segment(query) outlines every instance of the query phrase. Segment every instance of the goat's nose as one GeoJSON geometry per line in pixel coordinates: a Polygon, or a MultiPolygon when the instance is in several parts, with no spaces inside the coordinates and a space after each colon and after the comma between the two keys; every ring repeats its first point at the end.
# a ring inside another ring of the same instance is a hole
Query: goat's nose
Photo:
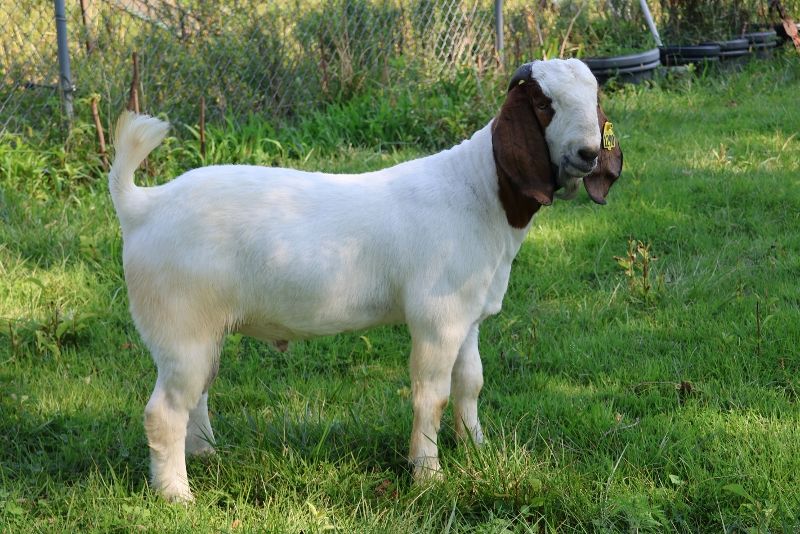
{"type": "Polygon", "coordinates": [[[589,147],[582,147],[577,152],[578,154],[584,161],[593,163],[596,158],[598,157],[599,151],[589,147]]]}

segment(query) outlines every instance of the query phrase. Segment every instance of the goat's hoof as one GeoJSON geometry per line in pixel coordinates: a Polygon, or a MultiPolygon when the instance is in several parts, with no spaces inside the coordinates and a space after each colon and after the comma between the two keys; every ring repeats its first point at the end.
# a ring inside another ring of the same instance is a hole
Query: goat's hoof
{"type": "Polygon", "coordinates": [[[444,474],[437,458],[424,458],[417,461],[413,461],[413,476],[415,484],[424,484],[435,483],[444,480],[444,474]]]}
{"type": "Polygon", "coordinates": [[[414,470],[414,483],[418,485],[425,485],[438,483],[444,481],[445,477],[441,469],[437,470],[423,469],[414,470]]]}
{"type": "Polygon", "coordinates": [[[160,495],[169,503],[189,505],[194,502],[194,497],[188,487],[184,488],[168,488],[159,490],[160,495]]]}
{"type": "Polygon", "coordinates": [[[213,456],[217,453],[214,447],[209,445],[204,446],[190,449],[187,445],[186,452],[187,456],[199,458],[208,458],[213,456]]]}
{"type": "Polygon", "coordinates": [[[465,446],[469,446],[473,445],[478,448],[482,447],[486,442],[483,432],[479,429],[468,432],[464,430],[457,432],[457,437],[460,443],[465,446]]]}
{"type": "Polygon", "coordinates": [[[185,453],[187,457],[207,457],[215,454],[214,444],[212,440],[200,435],[190,435],[186,437],[185,446],[185,453]]]}
{"type": "Polygon", "coordinates": [[[206,457],[213,456],[215,453],[214,443],[212,440],[200,435],[189,435],[185,442],[185,453],[187,457],[206,457]]]}
{"type": "Polygon", "coordinates": [[[194,503],[195,499],[191,493],[187,495],[181,495],[163,496],[167,501],[172,504],[188,506],[194,503]]]}

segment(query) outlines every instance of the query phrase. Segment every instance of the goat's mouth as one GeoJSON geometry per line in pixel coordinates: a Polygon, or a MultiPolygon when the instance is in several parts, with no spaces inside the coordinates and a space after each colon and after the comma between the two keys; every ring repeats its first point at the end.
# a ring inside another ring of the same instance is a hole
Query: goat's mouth
{"type": "Polygon", "coordinates": [[[591,172],[595,168],[596,162],[591,163],[585,162],[576,162],[566,155],[562,157],[561,164],[557,169],[557,179],[558,191],[556,195],[559,199],[569,200],[574,198],[577,194],[582,178],[591,172]]]}
{"type": "Polygon", "coordinates": [[[559,170],[559,180],[567,178],[580,178],[588,174],[594,170],[596,164],[596,160],[590,163],[585,161],[580,161],[572,159],[568,155],[564,155],[562,158],[559,170]]]}

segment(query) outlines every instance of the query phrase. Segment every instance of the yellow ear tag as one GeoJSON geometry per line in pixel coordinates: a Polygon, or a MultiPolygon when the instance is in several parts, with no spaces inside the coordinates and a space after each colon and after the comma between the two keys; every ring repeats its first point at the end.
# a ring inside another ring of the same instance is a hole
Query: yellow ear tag
{"type": "Polygon", "coordinates": [[[602,138],[603,142],[603,147],[607,150],[611,151],[616,145],[616,138],[613,129],[613,124],[607,121],[604,125],[602,138]]]}

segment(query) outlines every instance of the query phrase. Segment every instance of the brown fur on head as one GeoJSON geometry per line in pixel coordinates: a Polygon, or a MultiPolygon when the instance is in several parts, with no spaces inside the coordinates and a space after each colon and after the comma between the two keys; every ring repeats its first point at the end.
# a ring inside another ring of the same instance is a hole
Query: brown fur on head
{"type": "Polygon", "coordinates": [[[556,177],[552,168],[544,132],[554,114],[550,100],[535,80],[511,88],[493,127],[492,142],[500,189],[500,196],[509,224],[516,228],[524,228],[540,206],[551,204],[556,188],[556,177]]]}

